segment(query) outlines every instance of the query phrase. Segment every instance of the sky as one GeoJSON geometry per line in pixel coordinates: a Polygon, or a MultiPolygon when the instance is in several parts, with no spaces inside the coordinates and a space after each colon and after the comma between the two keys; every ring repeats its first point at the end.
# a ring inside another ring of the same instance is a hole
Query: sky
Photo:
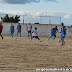
{"type": "Polygon", "coordinates": [[[61,22],[64,22],[66,26],[67,25],[72,25],[72,0],[0,0],[0,16],[4,16],[4,14],[16,15],[20,15],[21,17],[21,21],[23,17],[24,14],[24,18],[27,17],[28,21],[26,22],[30,22],[30,20],[31,18],[27,16],[32,16],[32,20],[35,19],[36,19],[36,23],[38,19],[38,21],[39,21],[42,23],[48,23],[48,21],[50,21],[52,19],[54,20],[50,23],[54,23],[52,22],[56,23],[60,23],[59,20],[60,22],[60,16],[61,18],[61,22]],[[53,18],[50,19],[49,19],[46,17],[42,17],[41,20],[41,22],[40,19],[41,18],[37,18],[34,16],[50,16],[53,18]],[[57,20],[58,22],[56,22],[57,20]]]}

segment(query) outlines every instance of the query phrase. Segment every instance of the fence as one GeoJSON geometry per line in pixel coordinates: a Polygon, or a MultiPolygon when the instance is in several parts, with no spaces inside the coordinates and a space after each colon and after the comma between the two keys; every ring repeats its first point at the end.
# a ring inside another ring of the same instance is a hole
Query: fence
{"type": "MultiPolygon", "coordinates": [[[[52,24],[54,25],[48,24],[31,24],[32,26],[32,31],[36,26],[38,30],[38,35],[44,37],[48,37],[51,31],[51,27],[52,28],[56,25],[52,24]]],[[[3,25],[3,35],[6,36],[10,36],[10,32],[8,31],[10,31],[10,27],[11,23],[2,23],[3,25]]],[[[21,23],[22,27],[22,36],[27,36],[27,25],[29,24],[25,24],[21,23]]],[[[72,28],[68,26],[66,26],[67,30],[67,37],[71,37],[72,35],[72,28]]],[[[17,24],[13,23],[13,24],[15,27],[15,31],[14,36],[16,36],[16,32],[17,24]]],[[[61,26],[59,25],[57,25],[60,32],[61,29],[61,26]]],[[[57,33],[57,37],[60,37],[60,33],[57,33]]]]}

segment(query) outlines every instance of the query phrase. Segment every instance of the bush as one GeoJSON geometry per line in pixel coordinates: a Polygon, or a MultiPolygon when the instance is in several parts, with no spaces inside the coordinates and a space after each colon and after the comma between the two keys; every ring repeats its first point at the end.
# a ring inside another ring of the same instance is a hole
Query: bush
{"type": "Polygon", "coordinates": [[[17,23],[21,20],[19,18],[21,17],[16,15],[14,18],[14,16],[10,17],[9,18],[8,14],[6,14],[5,17],[1,17],[1,22],[8,22],[17,23]]]}
{"type": "Polygon", "coordinates": [[[37,23],[33,23],[35,24],[39,24],[38,21],[37,23]]]}
{"type": "Polygon", "coordinates": [[[72,28],[72,25],[71,26],[72,28]]]}

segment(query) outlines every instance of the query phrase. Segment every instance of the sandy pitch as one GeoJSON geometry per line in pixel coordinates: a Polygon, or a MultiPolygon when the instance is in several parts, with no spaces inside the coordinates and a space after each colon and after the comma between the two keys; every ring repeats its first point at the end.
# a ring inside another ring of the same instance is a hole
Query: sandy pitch
{"type": "MultiPolygon", "coordinates": [[[[3,41],[0,37],[0,72],[36,72],[35,69],[38,68],[72,68],[72,38],[67,38],[65,39],[66,43],[64,46],[61,46],[61,42],[60,44],[58,41],[59,38],[56,38],[53,42],[52,38],[50,41],[47,41],[47,38],[41,37],[39,38],[44,42],[40,42],[36,39],[33,39],[30,43],[30,39],[29,39],[26,37],[22,37],[21,41],[19,38],[17,40],[14,36],[13,40],[11,37],[4,37],[4,39],[3,41]]],[[[69,72],[67,71],[61,71],[64,72],[69,72]]],[[[40,72],[39,70],[38,72],[40,72]]],[[[49,72],[51,72],[50,70],[49,72]]]]}

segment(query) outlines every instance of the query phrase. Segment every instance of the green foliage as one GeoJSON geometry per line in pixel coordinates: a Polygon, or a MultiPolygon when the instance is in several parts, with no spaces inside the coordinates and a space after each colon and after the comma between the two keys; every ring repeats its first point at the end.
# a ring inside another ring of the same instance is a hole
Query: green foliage
{"type": "Polygon", "coordinates": [[[20,16],[16,15],[15,17],[11,16],[13,17],[9,17],[7,13],[5,16],[6,17],[1,17],[1,22],[7,22],[18,23],[20,20],[20,16]]]}
{"type": "Polygon", "coordinates": [[[19,22],[21,20],[19,18],[21,17],[16,15],[15,18],[15,23],[19,22]]]}
{"type": "Polygon", "coordinates": [[[72,25],[71,26],[72,28],[72,25]]]}
{"type": "Polygon", "coordinates": [[[33,24],[40,24],[37,22],[35,23],[33,24]]]}

